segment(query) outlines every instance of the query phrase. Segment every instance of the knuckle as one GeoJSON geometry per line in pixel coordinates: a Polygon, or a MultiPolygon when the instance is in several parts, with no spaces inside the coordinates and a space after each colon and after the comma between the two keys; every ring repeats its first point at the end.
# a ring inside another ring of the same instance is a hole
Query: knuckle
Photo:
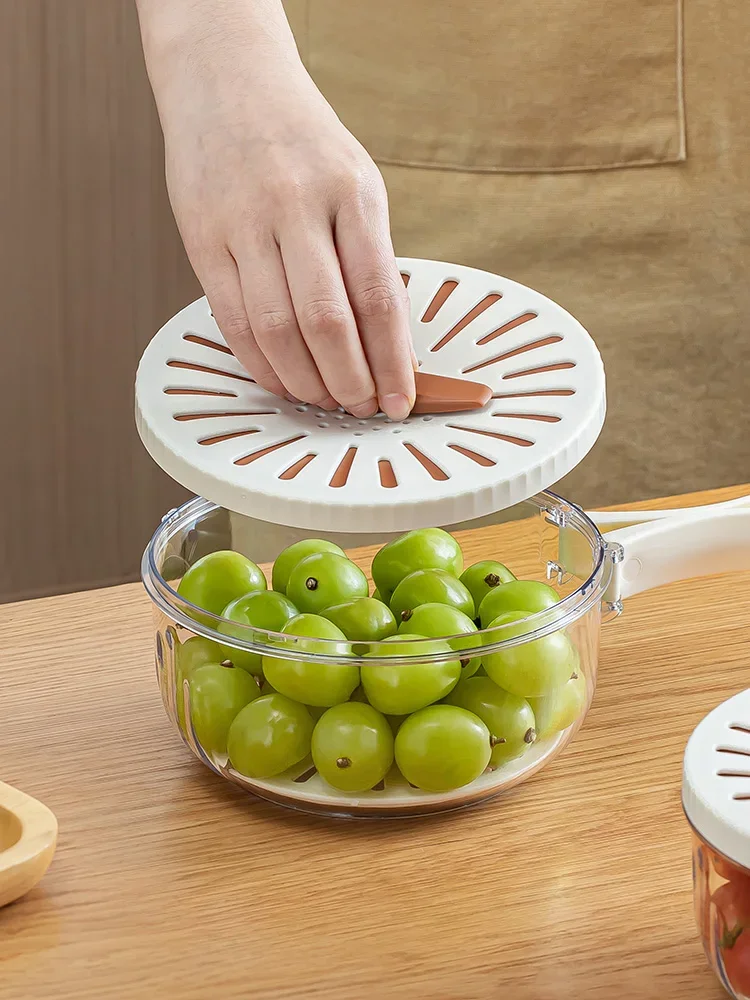
{"type": "Polygon", "coordinates": [[[225,311],[215,306],[214,312],[222,332],[229,341],[244,341],[252,338],[252,332],[246,315],[243,311],[237,310],[231,310],[225,311]]]}
{"type": "Polygon", "coordinates": [[[355,168],[344,168],[337,171],[331,178],[331,185],[334,191],[338,194],[340,198],[358,202],[364,195],[368,185],[361,171],[355,168]]]}
{"type": "Polygon", "coordinates": [[[375,279],[363,282],[355,291],[354,298],[357,311],[365,320],[388,320],[401,313],[405,304],[405,297],[403,288],[397,288],[389,282],[375,279]]]}
{"type": "Polygon", "coordinates": [[[295,331],[295,323],[290,314],[284,310],[272,308],[263,308],[253,317],[253,327],[258,343],[264,343],[270,341],[277,341],[281,338],[290,336],[295,331]]]}
{"type": "Polygon", "coordinates": [[[384,181],[379,171],[375,167],[371,170],[365,168],[358,170],[355,174],[354,202],[360,216],[368,217],[387,213],[388,198],[384,181]]]}
{"type": "Polygon", "coordinates": [[[379,197],[386,191],[382,175],[372,160],[366,156],[354,156],[344,163],[338,174],[339,183],[344,186],[362,196],[369,197],[379,197]]]}
{"type": "Polygon", "coordinates": [[[349,319],[346,308],[340,303],[325,299],[306,303],[304,313],[305,323],[311,335],[318,339],[336,341],[344,338],[349,330],[349,319]]]}

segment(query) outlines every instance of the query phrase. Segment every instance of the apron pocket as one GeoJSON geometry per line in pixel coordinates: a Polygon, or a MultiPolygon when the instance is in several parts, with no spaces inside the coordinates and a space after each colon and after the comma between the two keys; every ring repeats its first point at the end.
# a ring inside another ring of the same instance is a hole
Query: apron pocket
{"type": "Polygon", "coordinates": [[[306,0],[305,35],[300,46],[314,79],[345,124],[378,162],[473,171],[538,172],[599,169],[675,162],[685,159],[685,132],[682,87],[682,0],[521,0],[306,0]]]}

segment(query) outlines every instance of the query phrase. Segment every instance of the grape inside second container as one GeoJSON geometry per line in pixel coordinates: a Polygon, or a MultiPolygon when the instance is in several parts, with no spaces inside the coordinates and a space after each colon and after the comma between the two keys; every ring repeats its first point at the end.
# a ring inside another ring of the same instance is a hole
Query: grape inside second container
{"type": "MultiPolygon", "coordinates": [[[[535,773],[567,744],[582,722],[595,689],[603,595],[610,578],[610,560],[600,532],[582,511],[551,493],[543,493],[473,528],[464,526],[454,534],[463,545],[467,565],[483,559],[507,560],[516,575],[553,585],[561,599],[555,607],[528,620],[524,638],[510,637],[507,629],[477,632],[475,647],[461,651],[465,658],[527,643],[563,629],[575,649],[586,696],[576,721],[564,731],[540,736],[519,756],[452,792],[430,793],[412,787],[393,769],[382,786],[360,794],[338,792],[315,773],[308,759],[282,776],[266,780],[247,779],[229,766],[226,757],[212,756],[199,744],[190,721],[190,684],[179,682],[179,658],[185,643],[198,635],[222,644],[231,658],[231,649],[299,658],[299,639],[249,628],[233,628],[232,639],[219,631],[222,620],[203,614],[199,623],[193,619],[196,610],[178,596],[177,586],[187,567],[209,552],[232,549],[251,558],[263,550],[270,563],[277,553],[268,549],[269,526],[197,498],[165,517],[143,557],[143,582],[156,607],[157,674],[162,698],[170,720],[195,755],[217,773],[263,797],[301,809],[344,815],[416,814],[455,808],[479,801],[510,788],[535,773]],[[561,564],[561,539],[568,552],[575,552],[575,573],[561,564]]],[[[440,662],[435,653],[397,658],[383,643],[356,643],[357,662],[409,665],[440,662]]],[[[372,536],[322,535],[338,542],[345,541],[347,554],[368,573],[373,552],[390,538],[386,535],[373,544],[372,536]]],[[[314,653],[305,652],[304,659],[322,664],[342,662],[340,655],[326,653],[326,641],[317,641],[314,653]]],[[[281,546],[289,539],[282,534],[276,545],[281,546]]]]}
{"type": "Polygon", "coordinates": [[[750,690],[745,690],[714,709],[697,726],[688,743],[684,758],[682,799],[684,811],[691,827],[693,846],[693,879],[695,916],[707,958],[722,985],[735,1000],[748,1000],[750,996],[750,817],[748,813],[750,764],[750,690]]]}

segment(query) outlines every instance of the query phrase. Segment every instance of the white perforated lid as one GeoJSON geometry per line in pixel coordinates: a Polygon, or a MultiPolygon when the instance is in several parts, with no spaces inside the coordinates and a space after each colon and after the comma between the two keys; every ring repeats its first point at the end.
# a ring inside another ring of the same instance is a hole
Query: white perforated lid
{"type": "Polygon", "coordinates": [[[685,751],[683,781],[683,804],[687,817],[701,837],[722,854],[738,864],[750,869],[750,688],[723,703],[706,716],[693,732],[685,751]]]}
{"type": "Polygon", "coordinates": [[[414,345],[423,372],[480,381],[492,389],[492,398],[482,409],[463,413],[413,415],[402,424],[392,423],[381,414],[366,420],[279,400],[251,381],[223,340],[205,299],[192,303],[169,321],[156,335],[142,356],[136,380],[136,419],[142,440],[155,461],[183,486],[235,512],[271,522],[313,530],[397,532],[423,526],[451,524],[493,513],[547,488],[576,466],[592,447],[601,430],[605,412],[605,382],[601,358],[590,336],[569,313],[542,295],[513,281],[472,268],[424,260],[402,259],[398,262],[408,289],[414,345]]]}

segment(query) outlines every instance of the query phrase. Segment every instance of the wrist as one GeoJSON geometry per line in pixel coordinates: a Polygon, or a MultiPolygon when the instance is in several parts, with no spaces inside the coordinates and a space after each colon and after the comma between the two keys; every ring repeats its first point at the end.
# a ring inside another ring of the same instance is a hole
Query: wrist
{"type": "Polygon", "coordinates": [[[165,86],[187,66],[196,71],[203,67],[214,69],[223,60],[228,66],[236,59],[246,66],[251,63],[262,73],[265,65],[302,67],[295,41],[286,19],[281,0],[136,0],[146,61],[154,89],[165,86]]]}

